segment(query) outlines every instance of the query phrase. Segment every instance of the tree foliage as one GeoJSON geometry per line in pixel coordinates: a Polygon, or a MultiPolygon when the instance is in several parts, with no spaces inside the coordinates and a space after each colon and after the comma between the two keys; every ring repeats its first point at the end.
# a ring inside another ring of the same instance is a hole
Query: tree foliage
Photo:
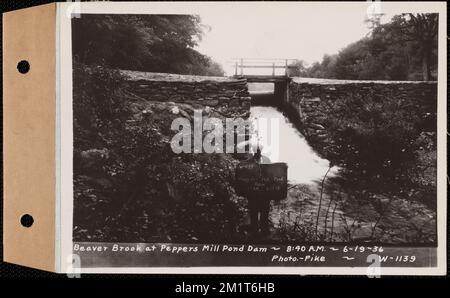
{"type": "Polygon", "coordinates": [[[359,80],[422,80],[427,81],[437,78],[437,36],[438,14],[401,14],[393,17],[390,22],[381,25],[378,19],[367,21],[371,23],[371,31],[369,35],[349,45],[336,54],[332,55],[324,55],[321,63],[317,62],[308,67],[301,61],[295,63],[298,68],[293,75],[321,78],[359,80]]]}
{"type": "Polygon", "coordinates": [[[203,26],[198,16],[189,15],[110,15],[83,14],[80,18],[74,18],[72,27],[73,45],[73,53],[76,60],[87,65],[102,65],[113,68],[154,72],[161,72],[185,74],[222,76],[224,73],[221,67],[210,58],[198,52],[194,48],[202,38],[203,26]]]}
{"type": "Polygon", "coordinates": [[[390,23],[378,26],[373,30],[372,35],[374,39],[384,40],[387,45],[401,47],[405,48],[407,57],[412,61],[413,67],[421,68],[423,80],[427,81],[432,78],[432,69],[437,68],[437,44],[438,18],[438,14],[416,14],[408,13],[394,16],[390,23]]]}

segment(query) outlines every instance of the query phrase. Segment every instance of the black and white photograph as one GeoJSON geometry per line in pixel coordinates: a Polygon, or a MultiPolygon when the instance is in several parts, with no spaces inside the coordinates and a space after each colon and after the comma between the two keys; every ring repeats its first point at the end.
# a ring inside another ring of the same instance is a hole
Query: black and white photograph
{"type": "Polygon", "coordinates": [[[72,156],[73,170],[72,253],[80,257],[81,268],[212,267],[267,267],[369,267],[373,261],[387,267],[436,268],[440,209],[438,183],[438,102],[439,76],[441,67],[439,59],[440,14],[425,6],[421,9],[407,3],[395,5],[377,1],[326,5],[322,3],[269,4],[229,3],[206,5],[202,8],[153,13],[151,3],[142,3],[134,9],[89,10],[87,5],[79,12],[72,12],[70,23],[72,115],[72,156]]]}

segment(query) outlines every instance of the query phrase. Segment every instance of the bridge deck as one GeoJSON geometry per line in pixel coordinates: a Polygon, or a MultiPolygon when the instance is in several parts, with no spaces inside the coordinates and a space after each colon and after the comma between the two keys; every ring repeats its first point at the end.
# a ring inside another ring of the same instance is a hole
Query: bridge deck
{"type": "Polygon", "coordinates": [[[279,76],[265,75],[241,75],[239,76],[235,76],[235,78],[243,78],[247,79],[247,82],[256,82],[260,83],[269,82],[286,82],[291,80],[291,78],[284,75],[279,76]]]}

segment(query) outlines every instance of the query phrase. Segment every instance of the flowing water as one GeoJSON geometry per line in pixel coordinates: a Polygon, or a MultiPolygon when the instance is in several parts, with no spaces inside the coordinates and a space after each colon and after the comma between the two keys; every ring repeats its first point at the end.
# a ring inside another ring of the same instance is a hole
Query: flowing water
{"type": "MultiPolygon", "coordinates": [[[[263,162],[285,162],[288,166],[288,180],[290,185],[287,198],[272,206],[269,217],[274,228],[271,238],[286,238],[276,234],[279,230],[290,231],[295,234],[299,233],[291,227],[310,226],[316,221],[316,214],[320,213],[319,231],[323,231],[325,222],[330,223],[335,221],[330,219],[318,205],[329,205],[329,200],[326,196],[319,201],[320,183],[328,171],[327,178],[337,175],[338,167],[329,168],[330,162],[317,154],[309,145],[305,138],[283,113],[275,107],[269,106],[252,106],[250,110],[250,117],[254,127],[250,142],[262,147],[263,162]]],[[[257,102],[262,97],[272,101],[270,90],[264,90],[267,86],[260,84],[253,84],[249,89],[252,96],[257,102]]],[[[339,208],[334,213],[343,213],[339,208]]],[[[256,146],[252,146],[255,151],[256,146]]]]}
{"type": "MultiPolygon", "coordinates": [[[[268,106],[253,106],[250,110],[252,119],[256,129],[255,138],[263,146],[262,155],[270,159],[270,162],[284,162],[288,164],[288,179],[290,183],[299,184],[312,184],[319,181],[323,178],[329,167],[329,161],[320,157],[308,144],[306,140],[291,122],[277,108],[268,106]]],[[[330,177],[336,174],[337,170],[334,166],[326,177],[330,177]]]]}

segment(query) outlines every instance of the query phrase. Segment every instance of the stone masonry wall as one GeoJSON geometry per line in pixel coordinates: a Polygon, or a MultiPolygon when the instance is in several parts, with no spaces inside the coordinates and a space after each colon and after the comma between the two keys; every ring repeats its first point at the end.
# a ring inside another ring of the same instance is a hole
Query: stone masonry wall
{"type": "Polygon", "coordinates": [[[436,112],[437,82],[416,82],[394,81],[357,81],[335,80],[294,78],[289,86],[289,98],[286,104],[289,111],[293,116],[299,120],[302,132],[309,141],[321,143],[329,141],[327,133],[327,116],[333,112],[333,101],[354,97],[364,98],[364,100],[368,102],[397,101],[401,103],[419,103],[423,105],[428,103],[430,112],[436,112]]]}
{"type": "Polygon", "coordinates": [[[250,104],[251,100],[245,79],[236,79],[225,77],[209,77],[182,75],[151,73],[128,71],[121,71],[127,78],[127,89],[135,95],[149,101],[167,102],[188,104],[195,109],[203,109],[207,107],[214,109],[214,111],[227,117],[245,117],[249,115],[250,104]]]}

